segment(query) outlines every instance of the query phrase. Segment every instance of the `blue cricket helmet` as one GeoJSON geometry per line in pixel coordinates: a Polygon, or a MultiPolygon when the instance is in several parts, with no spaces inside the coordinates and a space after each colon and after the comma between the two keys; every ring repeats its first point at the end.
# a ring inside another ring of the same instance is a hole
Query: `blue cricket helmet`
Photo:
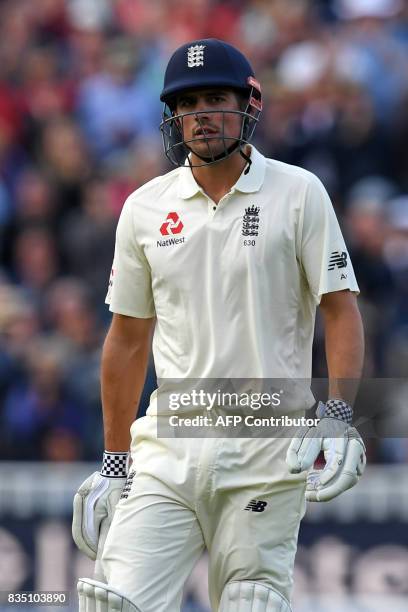
{"type": "Polygon", "coordinates": [[[228,136],[224,140],[224,152],[216,157],[211,154],[210,137],[207,142],[209,155],[202,158],[203,164],[213,163],[228,156],[248,142],[252,136],[262,108],[261,88],[255,77],[254,72],[247,58],[237,49],[228,43],[217,39],[201,39],[181,45],[174,53],[170,59],[165,73],[163,89],[160,96],[161,101],[165,103],[162,122],[160,126],[163,136],[165,154],[174,165],[182,166],[190,151],[189,142],[184,140],[182,130],[183,118],[187,113],[176,115],[175,112],[177,95],[184,91],[209,87],[222,87],[231,88],[242,93],[247,101],[245,111],[233,111],[242,115],[241,137],[227,144],[228,136]]]}
{"type": "Polygon", "coordinates": [[[185,90],[209,87],[229,87],[241,90],[251,90],[251,85],[247,79],[255,79],[254,72],[249,62],[241,52],[231,45],[223,41],[215,39],[203,39],[184,44],[176,50],[169,61],[165,74],[163,90],[160,97],[161,101],[169,103],[176,94],[185,90]]]}

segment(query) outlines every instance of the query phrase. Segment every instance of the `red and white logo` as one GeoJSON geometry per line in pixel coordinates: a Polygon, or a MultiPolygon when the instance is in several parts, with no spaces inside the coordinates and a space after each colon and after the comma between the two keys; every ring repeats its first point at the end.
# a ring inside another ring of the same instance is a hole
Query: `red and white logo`
{"type": "Polygon", "coordinates": [[[163,236],[167,236],[170,234],[178,234],[182,231],[184,226],[177,213],[175,212],[170,212],[167,216],[166,221],[160,226],[160,231],[163,236]]]}

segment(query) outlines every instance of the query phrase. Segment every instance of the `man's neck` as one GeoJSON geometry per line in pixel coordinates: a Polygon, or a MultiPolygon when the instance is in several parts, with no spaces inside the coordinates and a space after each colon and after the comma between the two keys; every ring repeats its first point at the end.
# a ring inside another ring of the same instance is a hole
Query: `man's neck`
{"type": "MultiPolygon", "coordinates": [[[[225,159],[216,163],[202,166],[193,167],[192,172],[196,181],[207,195],[217,204],[224,195],[228,193],[238,180],[247,164],[246,160],[237,152],[225,159]]],[[[246,146],[245,153],[250,156],[250,147],[246,146]]],[[[200,161],[197,157],[199,163],[200,161]]]]}

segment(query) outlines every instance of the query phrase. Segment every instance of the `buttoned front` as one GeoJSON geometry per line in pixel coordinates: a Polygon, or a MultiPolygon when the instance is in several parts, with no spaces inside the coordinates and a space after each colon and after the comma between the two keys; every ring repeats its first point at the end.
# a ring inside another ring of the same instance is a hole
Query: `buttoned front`
{"type": "Polygon", "coordinates": [[[113,312],[139,317],[157,316],[153,345],[157,376],[162,378],[308,378],[311,374],[311,355],[315,309],[324,293],[343,289],[358,290],[351,262],[330,201],[320,181],[312,174],[302,169],[265,158],[252,146],[250,171],[242,176],[216,208],[196,182],[189,167],[179,168],[148,183],[133,193],[125,203],[118,226],[112,280],[107,300],[113,312]]]}

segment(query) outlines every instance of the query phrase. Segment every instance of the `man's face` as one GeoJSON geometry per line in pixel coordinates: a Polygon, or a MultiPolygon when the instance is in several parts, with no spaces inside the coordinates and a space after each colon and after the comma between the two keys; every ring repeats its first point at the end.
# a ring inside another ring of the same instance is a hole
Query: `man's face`
{"type": "Polygon", "coordinates": [[[192,113],[179,120],[184,140],[193,153],[203,157],[215,157],[221,154],[232,145],[241,135],[242,115],[225,111],[240,111],[240,100],[238,95],[231,89],[208,88],[197,90],[192,90],[179,95],[176,104],[176,114],[192,113]]]}

